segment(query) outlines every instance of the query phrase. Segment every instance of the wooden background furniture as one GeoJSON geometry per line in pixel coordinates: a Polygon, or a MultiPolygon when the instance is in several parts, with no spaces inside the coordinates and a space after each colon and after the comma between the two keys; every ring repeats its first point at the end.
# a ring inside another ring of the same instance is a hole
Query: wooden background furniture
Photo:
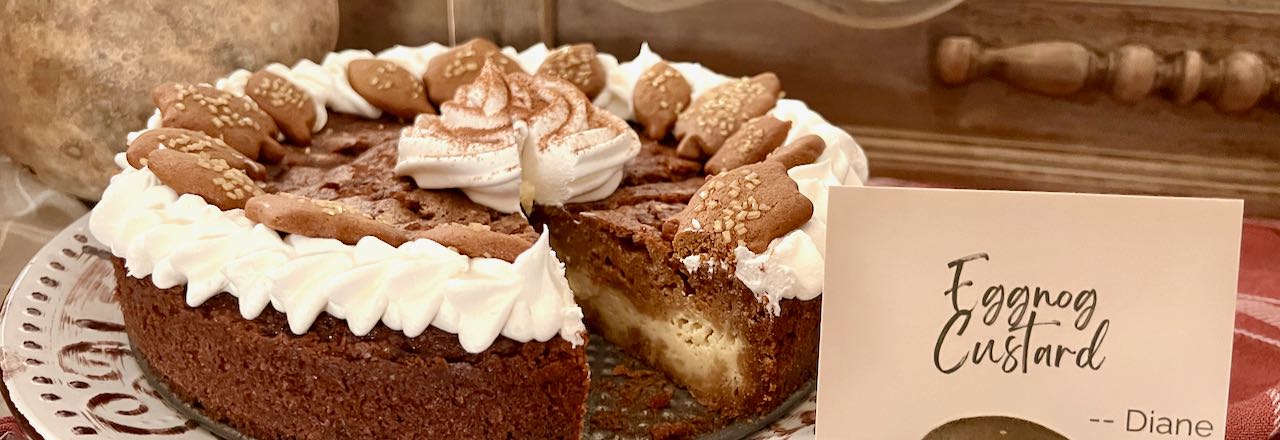
{"type": "MultiPolygon", "coordinates": [[[[481,36],[521,48],[536,42],[593,42],[602,50],[628,60],[645,40],[665,58],[697,60],[723,73],[746,75],[772,69],[782,78],[787,95],[803,100],[852,133],[869,154],[873,175],[976,188],[1096,192],[1245,198],[1248,215],[1280,218],[1280,43],[1280,2],[1228,0],[968,0],[930,19],[903,27],[870,30],[841,20],[840,0],[657,0],[635,9],[640,0],[467,0],[454,4],[454,34],[460,39],[481,36]]],[[[449,40],[448,1],[399,1],[391,3],[345,0],[341,4],[343,27],[338,46],[378,49],[396,43],[412,44],[449,40]]]]}

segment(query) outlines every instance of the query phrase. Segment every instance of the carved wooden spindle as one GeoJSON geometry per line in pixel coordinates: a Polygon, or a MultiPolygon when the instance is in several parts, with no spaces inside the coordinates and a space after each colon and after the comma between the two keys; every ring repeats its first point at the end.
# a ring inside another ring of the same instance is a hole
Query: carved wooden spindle
{"type": "Polygon", "coordinates": [[[936,53],[937,74],[942,82],[949,85],[963,85],[990,75],[1021,89],[1052,96],[1067,96],[1088,88],[1100,89],[1122,103],[1134,103],[1152,94],[1162,94],[1178,104],[1188,104],[1199,98],[1205,99],[1223,112],[1238,112],[1254,107],[1266,98],[1280,103],[1280,72],[1268,66],[1258,54],[1244,51],[1234,52],[1213,63],[1207,63],[1199,51],[1185,50],[1166,59],[1147,46],[1138,44],[1125,45],[1102,55],[1078,43],[1062,41],[1047,41],[1001,48],[987,48],[971,37],[949,37],[941,40],[936,53]]]}

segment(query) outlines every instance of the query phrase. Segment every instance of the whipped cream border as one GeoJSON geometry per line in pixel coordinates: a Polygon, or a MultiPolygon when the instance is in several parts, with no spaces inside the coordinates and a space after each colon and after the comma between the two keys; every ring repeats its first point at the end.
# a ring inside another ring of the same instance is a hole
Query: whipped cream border
{"type": "Polygon", "coordinates": [[[115,159],[123,171],[114,176],[90,217],[90,231],[118,257],[124,258],[129,277],[151,277],[156,287],[164,289],[185,285],[186,304],[195,308],[223,291],[237,298],[240,314],[248,320],[258,317],[268,305],[285,314],[292,333],[304,334],[323,311],[345,321],[354,335],[367,335],[378,322],[413,338],[430,326],[458,335],[462,347],[472,354],[484,351],[501,335],[520,342],[547,341],[557,334],[576,346],[584,343],[582,315],[564,276],[564,267],[549,246],[547,231],[512,262],[491,258],[468,257],[428,239],[415,240],[394,247],[371,235],[350,246],[338,240],[281,234],[246,218],[240,209],[224,211],[191,194],[180,195],[160,182],[148,168],[132,169],[122,152],[115,159]]]}
{"type": "MultiPolygon", "coordinates": [[[[167,288],[187,283],[187,303],[195,307],[223,290],[237,297],[243,317],[253,320],[269,304],[287,315],[292,332],[304,333],[321,311],[346,320],[353,334],[364,335],[378,322],[413,337],[430,325],[458,335],[465,349],[475,354],[487,348],[499,334],[518,341],[545,340],[556,334],[576,345],[582,343],[582,314],[564,280],[563,267],[547,244],[547,232],[514,263],[490,259],[468,259],[425,239],[392,247],[370,236],[353,246],[330,240],[280,234],[244,218],[241,210],[221,211],[195,196],[181,196],[159,183],[148,170],[133,170],[120,156],[117,161],[124,171],[113,179],[91,218],[91,231],[116,255],[125,258],[131,277],[151,276],[158,287],[167,288]],[[390,293],[412,290],[423,272],[414,270],[414,284],[406,284],[402,275],[412,267],[423,269],[442,282],[412,295],[390,293]],[[473,293],[471,299],[445,293],[454,290],[473,293]],[[543,289],[511,289],[512,282],[543,289]]],[[[780,313],[779,301],[784,298],[811,299],[821,295],[825,252],[827,188],[833,185],[862,185],[867,177],[867,157],[851,136],[796,100],[782,98],[769,114],[793,123],[787,142],[812,133],[824,138],[827,148],[814,163],[791,168],[789,174],[815,206],[814,216],[804,226],[773,241],[758,255],[745,248],[736,249],[735,275],[776,315],[780,313]]],[[[318,115],[313,131],[324,129],[328,109],[374,118],[381,113],[351,89],[345,78],[346,65],[354,59],[375,58],[393,61],[420,77],[431,59],[449,48],[435,42],[419,47],[396,46],[377,53],[349,50],[330,54],[320,65],[305,59],[290,67],[275,63],[265,68],[299,85],[312,96],[318,115]]],[[[606,88],[593,103],[626,120],[633,119],[631,93],[641,73],[662,59],[645,44],[634,60],[620,64],[612,54],[598,54],[607,74],[606,88]]],[[[692,85],[694,97],[729,79],[697,63],[672,62],[692,85]]],[[[533,72],[550,51],[540,43],[520,52],[504,48],[527,72],[533,72]]],[[[250,71],[238,70],[217,82],[216,87],[241,96],[250,71]]],[[[158,109],[148,121],[147,129],[161,127],[158,109]]],[[[702,266],[729,268],[723,262],[705,261],[702,266]]],[[[685,262],[689,271],[699,270],[692,260],[685,262]]],[[[128,134],[131,142],[140,132],[128,134]]]]}

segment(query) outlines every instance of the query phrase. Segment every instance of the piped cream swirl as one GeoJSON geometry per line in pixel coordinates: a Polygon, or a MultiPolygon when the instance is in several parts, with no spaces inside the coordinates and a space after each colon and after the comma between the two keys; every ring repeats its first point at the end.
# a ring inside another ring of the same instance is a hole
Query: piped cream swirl
{"type": "Polygon", "coordinates": [[[522,112],[503,75],[498,69],[487,66],[473,83],[459,88],[454,100],[441,104],[440,115],[423,114],[417,117],[413,126],[403,129],[399,140],[395,173],[412,177],[419,188],[459,188],[473,201],[501,212],[511,213],[519,210],[520,162],[520,145],[527,132],[525,125],[513,123],[522,112]]]}
{"type": "Polygon", "coordinates": [[[503,212],[513,212],[519,209],[522,181],[526,184],[528,196],[537,203],[550,205],[602,199],[615,191],[623,176],[623,166],[640,151],[638,135],[621,119],[595,107],[579,89],[562,80],[519,73],[505,74],[495,66],[486,65],[473,83],[459,89],[454,99],[441,105],[441,115],[419,115],[414,125],[403,130],[399,144],[396,173],[413,177],[418,186],[424,188],[461,188],[473,201],[503,212]]]}
{"type": "Polygon", "coordinates": [[[529,135],[526,139],[523,151],[524,181],[532,186],[534,203],[552,205],[600,200],[613,193],[623,178],[625,164],[638,154],[640,147],[638,135],[620,118],[596,107],[578,89],[568,82],[539,76],[535,77],[521,76],[540,103],[528,115],[529,135]]]}

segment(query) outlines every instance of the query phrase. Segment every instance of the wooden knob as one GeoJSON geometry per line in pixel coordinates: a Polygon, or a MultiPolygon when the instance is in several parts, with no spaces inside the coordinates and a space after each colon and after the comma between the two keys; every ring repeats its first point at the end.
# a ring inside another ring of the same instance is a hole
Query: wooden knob
{"type": "Polygon", "coordinates": [[[1068,42],[1048,42],[997,49],[984,48],[977,41],[967,37],[951,37],[943,40],[939,46],[937,62],[939,76],[946,84],[957,85],[964,84],[985,76],[994,76],[1022,89],[1052,95],[1066,95],[1075,93],[1090,83],[1098,62],[1097,57],[1084,46],[1068,42]]]}
{"type": "Polygon", "coordinates": [[[1111,96],[1122,103],[1136,103],[1152,92],[1156,88],[1159,59],[1155,52],[1149,47],[1140,45],[1126,45],[1109,54],[1107,70],[1107,89],[1111,96]]]}
{"type": "Polygon", "coordinates": [[[1152,48],[1139,44],[1130,44],[1101,55],[1078,43],[1061,41],[1046,41],[1000,48],[985,47],[974,38],[960,36],[941,39],[936,54],[935,64],[940,81],[949,85],[962,85],[987,77],[997,78],[1017,88],[1053,96],[1071,95],[1090,87],[1104,91],[1119,102],[1130,104],[1138,102],[1153,94],[1164,93],[1177,104],[1188,104],[1199,98],[1206,99],[1222,112],[1237,112],[1256,107],[1265,97],[1280,103],[1280,73],[1273,69],[1256,53],[1241,51],[1234,52],[1214,63],[1207,63],[1199,51],[1186,50],[1166,60],[1152,48]]]}
{"type": "Polygon", "coordinates": [[[981,50],[980,44],[972,38],[966,37],[948,37],[941,41],[936,52],[935,63],[940,80],[944,83],[950,85],[961,85],[970,81],[973,75],[971,71],[976,56],[981,50]]]}
{"type": "Polygon", "coordinates": [[[1173,61],[1162,66],[1162,88],[1169,91],[1172,99],[1176,104],[1185,105],[1191,103],[1200,95],[1204,81],[1206,66],[1203,56],[1197,51],[1187,50],[1179,54],[1173,61]]]}
{"type": "Polygon", "coordinates": [[[1268,91],[1269,85],[1267,68],[1259,55],[1248,52],[1238,51],[1230,54],[1219,62],[1219,66],[1211,77],[1210,95],[1215,106],[1226,112],[1236,112],[1246,110],[1255,106],[1268,91]]]}

